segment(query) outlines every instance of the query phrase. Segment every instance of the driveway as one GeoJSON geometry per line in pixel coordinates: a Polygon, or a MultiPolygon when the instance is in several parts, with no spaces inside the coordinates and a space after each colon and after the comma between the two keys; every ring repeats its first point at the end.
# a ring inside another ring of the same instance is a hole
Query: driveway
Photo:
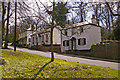
{"type": "MultiPolygon", "coordinates": [[[[109,67],[109,68],[116,69],[116,70],[120,70],[120,67],[119,66],[120,66],[120,63],[116,63],[116,62],[108,62],[109,61],[93,60],[93,59],[80,58],[80,57],[76,57],[74,56],[74,57],[68,55],[62,55],[62,54],[55,53],[54,55],[55,55],[55,58],[62,59],[62,60],[71,61],[71,62],[79,62],[79,63],[85,63],[85,64],[96,65],[96,66],[109,67]],[[119,65],[119,66],[118,65],[119,65]],[[119,67],[119,68],[118,67],[119,67]]],[[[26,48],[19,48],[17,47],[17,50],[19,50],[19,51],[27,52],[28,53],[36,54],[41,56],[45,56],[45,57],[51,57],[50,52],[42,52],[42,51],[37,51],[37,50],[30,50],[30,49],[26,49],[26,48]]],[[[12,46],[9,46],[9,48],[13,49],[13,47],[12,46]]]]}

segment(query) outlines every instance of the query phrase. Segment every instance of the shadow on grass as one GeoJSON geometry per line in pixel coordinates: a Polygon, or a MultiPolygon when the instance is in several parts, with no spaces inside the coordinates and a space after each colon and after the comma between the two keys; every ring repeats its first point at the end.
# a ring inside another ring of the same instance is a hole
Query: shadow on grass
{"type": "Polygon", "coordinates": [[[42,67],[40,69],[34,76],[34,79],[38,78],[37,77],[45,67],[51,63],[53,61],[50,61],[47,63],[42,67]]]}

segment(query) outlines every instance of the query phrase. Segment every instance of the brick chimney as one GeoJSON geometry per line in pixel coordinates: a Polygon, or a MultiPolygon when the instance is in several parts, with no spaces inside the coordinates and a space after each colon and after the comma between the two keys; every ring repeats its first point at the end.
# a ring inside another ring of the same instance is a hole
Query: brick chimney
{"type": "Polygon", "coordinates": [[[95,19],[95,15],[92,15],[92,22],[93,24],[97,24],[97,20],[95,19]]]}

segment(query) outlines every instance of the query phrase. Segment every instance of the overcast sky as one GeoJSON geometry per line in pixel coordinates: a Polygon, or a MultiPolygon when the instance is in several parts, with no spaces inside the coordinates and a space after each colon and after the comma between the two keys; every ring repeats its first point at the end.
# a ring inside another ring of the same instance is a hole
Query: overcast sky
{"type": "MultiPolygon", "coordinates": [[[[60,2],[63,1],[63,2],[68,2],[68,5],[72,5],[74,2],[80,2],[80,1],[84,1],[84,2],[93,1],[95,2],[95,1],[102,1],[102,0],[55,0],[56,2],[60,2]]],[[[23,0],[26,1],[29,5],[32,6],[33,8],[37,10],[37,7],[34,5],[35,4],[35,0],[23,0]]],[[[41,1],[43,4],[48,5],[50,6],[51,5],[51,2],[53,2],[53,0],[36,0],[36,1],[38,1],[38,2],[41,1]],[[50,1],[52,1],[50,2],[50,1]]],[[[91,18],[92,18],[92,11],[90,11],[88,12],[86,17],[87,19],[86,19],[88,22],[91,22],[91,18]]],[[[19,2],[22,1],[22,0],[18,0],[19,2]]],[[[74,10],[73,13],[75,15],[74,10]]],[[[39,3],[39,6],[40,6],[40,3],[39,3]]],[[[5,1],[8,1],[8,0],[5,1]]],[[[107,0],[110,1],[110,0],[107,0]]],[[[115,0],[114,1],[115,1],[115,0]]],[[[116,0],[117,1],[117,0],[116,0]]]]}
{"type": "MultiPolygon", "coordinates": [[[[64,2],[68,2],[67,5],[73,5],[74,2],[79,2],[83,0],[55,0],[55,2],[62,2],[60,1],[64,2]]],[[[48,6],[53,5],[50,3],[53,2],[53,0],[36,0],[37,1],[39,2],[40,1],[43,3],[45,4],[43,5],[50,5],[48,6]],[[51,2],[50,2],[50,1],[51,1],[51,2]]],[[[87,21],[90,22],[91,22],[92,14],[92,12],[88,12],[87,16],[85,17],[87,17],[87,21]]],[[[32,6],[36,9],[38,8],[34,5],[33,4],[35,4],[35,0],[31,0],[28,0],[28,3],[34,3],[32,4],[30,5],[32,6]]],[[[75,17],[75,12],[73,10],[72,12],[75,17]]],[[[84,3],[86,1],[87,2],[89,0],[84,0],[84,3]]],[[[70,19],[72,18],[67,18],[70,19]]],[[[39,5],[40,7],[40,4],[39,5]]]]}

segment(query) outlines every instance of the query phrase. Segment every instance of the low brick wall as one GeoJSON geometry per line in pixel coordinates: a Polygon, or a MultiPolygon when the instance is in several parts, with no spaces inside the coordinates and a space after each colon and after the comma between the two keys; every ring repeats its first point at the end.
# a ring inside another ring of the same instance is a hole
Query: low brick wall
{"type": "MultiPolygon", "coordinates": [[[[33,49],[41,50],[42,51],[46,51],[46,50],[50,51],[51,50],[51,46],[44,46],[40,45],[38,46],[32,46],[33,49]]],[[[57,45],[56,45],[54,46],[53,47],[54,51],[57,52],[61,52],[61,46],[57,45]]]]}
{"type": "Polygon", "coordinates": [[[116,42],[114,43],[102,45],[101,44],[99,45],[94,45],[93,48],[93,55],[96,57],[104,58],[115,59],[119,59],[120,61],[120,56],[119,58],[120,53],[119,48],[120,50],[120,42],[116,42]]]}

